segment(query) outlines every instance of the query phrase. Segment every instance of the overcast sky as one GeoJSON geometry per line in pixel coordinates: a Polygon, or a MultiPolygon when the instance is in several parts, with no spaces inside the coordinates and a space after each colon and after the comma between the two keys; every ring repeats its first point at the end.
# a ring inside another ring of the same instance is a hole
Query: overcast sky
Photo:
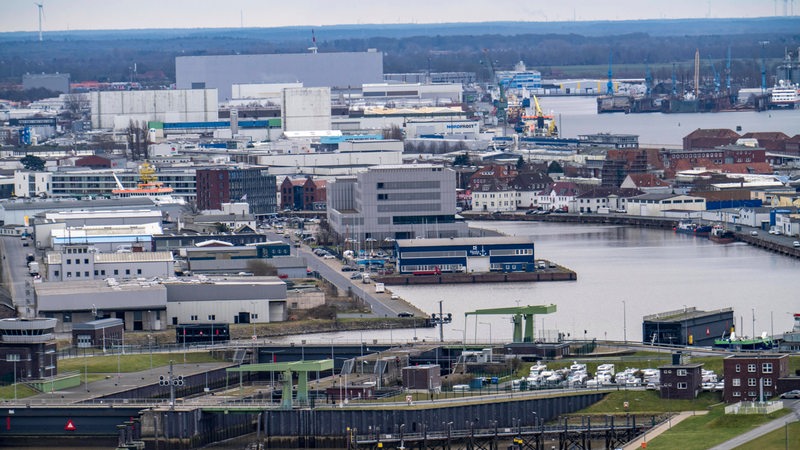
{"type": "Polygon", "coordinates": [[[783,15],[785,4],[789,15],[794,15],[794,9],[800,8],[793,0],[668,0],[394,0],[190,0],[39,0],[0,0],[0,32],[38,30],[38,9],[35,3],[43,3],[42,31],[102,29],[167,28],[203,28],[313,26],[343,24],[428,23],[500,21],[548,21],[623,20],[673,18],[713,18],[760,17],[783,15]]]}

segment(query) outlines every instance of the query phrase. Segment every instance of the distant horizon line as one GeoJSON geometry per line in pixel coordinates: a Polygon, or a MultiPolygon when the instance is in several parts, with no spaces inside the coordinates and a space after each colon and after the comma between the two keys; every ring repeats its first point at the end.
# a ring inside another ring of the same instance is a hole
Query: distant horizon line
{"type": "MultiPolygon", "coordinates": [[[[447,22],[418,22],[396,23],[364,23],[330,24],[322,25],[316,24],[300,25],[266,26],[192,27],[133,28],[99,29],[66,29],[42,30],[43,36],[49,33],[92,32],[119,32],[142,31],[161,31],[222,30],[252,30],[265,29],[269,30],[288,29],[307,29],[361,27],[400,27],[437,25],[441,26],[456,25],[507,24],[524,24],[599,23],[653,22],[688,21],[752,20],[771,19],[800,19],[800,15],[788,16],[771,16],[747,17],[706,17],[629,19],[566,20],[558,20],[554,21],[542,20],[534,21],[512,20],[477,21],[447,22]]],[[[0,31],[0,35],[27,34],[34,34],[38,36],[38,29],[31,30],[7,31],[0,31]]]]}

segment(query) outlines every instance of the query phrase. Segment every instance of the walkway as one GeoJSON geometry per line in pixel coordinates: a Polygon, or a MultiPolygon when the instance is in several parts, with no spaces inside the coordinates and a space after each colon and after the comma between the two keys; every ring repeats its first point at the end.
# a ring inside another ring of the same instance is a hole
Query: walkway
{"type": "MultiPolygon", "coordinates": [[[[784,400],[784,407],[792,409],[792,413],[766,423],[723,443],[711,448],[710,450],[727,450],[732,449],[747,443],[761,436],[781,428],[788,423],[797,422],[800,418],[800,401],[796,400],[784,400]]],[[[794,445],[786,448],[798,448],[796,440],[794,445]]]]}

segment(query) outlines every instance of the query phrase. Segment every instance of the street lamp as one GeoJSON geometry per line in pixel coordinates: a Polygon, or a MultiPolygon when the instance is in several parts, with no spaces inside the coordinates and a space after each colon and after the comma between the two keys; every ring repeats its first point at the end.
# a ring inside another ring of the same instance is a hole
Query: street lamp
{"type": "Polygon", "coordinates": [[[622,299],[623,307],[623,332],[624,342],[627,343],[627,329],[626,308],[626,301],[622,299]]]}
{"type": "Polygon", "coordinates": [[[483,325],[488,325],[489,329],[489,342],[491,345],[492,339],[492,327],[491,323],[487,322],[478,322],[483,325]]]}

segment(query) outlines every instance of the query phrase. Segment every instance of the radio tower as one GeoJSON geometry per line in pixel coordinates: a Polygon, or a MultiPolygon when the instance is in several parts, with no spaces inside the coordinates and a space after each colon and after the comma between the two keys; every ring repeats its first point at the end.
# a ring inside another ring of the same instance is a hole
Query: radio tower
{"type": "Polygon", "coordinates": [[[307,49],[312,53],[316,55],[318,48],[316,44],[316,40],[313,28],[312,30],[312,46],[307,49]]]}

